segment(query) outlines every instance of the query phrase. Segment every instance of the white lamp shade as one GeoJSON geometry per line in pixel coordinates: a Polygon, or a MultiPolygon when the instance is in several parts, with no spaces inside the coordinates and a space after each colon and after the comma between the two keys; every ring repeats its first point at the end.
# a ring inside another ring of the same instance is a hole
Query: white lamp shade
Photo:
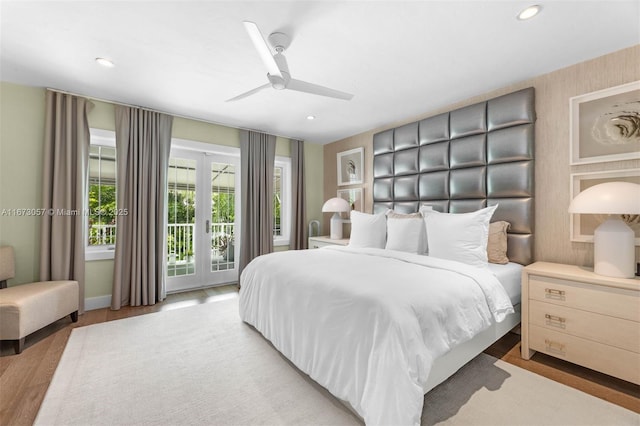
{"type": "Polygon", "coordinates": [[[351,210],[351,207],[347,201],[342,198],[335,197],[330,199],[325,202],[322,208],[322,212],[347,212],[351,210]]]}
{"type": "MultiPolygon", "coordinates": [[[[594,272],[601,275],[624,278],[633,278],[635,266],[634,232],[618,217],[611,216],[594,230],[594,272]]],[[[607,182],[590,187],[578,194],[572,201],[569,207],[569,213],[616,215],[621,214],[640,214],[640,185],[627,182],[607,182]]]]}
{"type": "Polygon", "coordinates": [[[590,187],[578,194],[571,202],[569,208],[569,213],[606,214],[640,214],[640,185],[628,182],[607,182],[590,187]]]}

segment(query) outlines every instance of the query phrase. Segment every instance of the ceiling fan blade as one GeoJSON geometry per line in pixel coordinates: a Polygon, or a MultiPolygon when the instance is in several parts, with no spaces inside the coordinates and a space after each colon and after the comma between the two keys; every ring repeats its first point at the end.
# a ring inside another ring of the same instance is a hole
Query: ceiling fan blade
{"type": "Polygon", "coordinates": [[[249,96],[262,90],[271,86],[271,85],[272,84],[268,83],[267,84],[260,86],[249,91],[232,98],[226,100],[226,102],[230,102],[239,100],[249,96]]]}
{"type": "Polygon", "coordinates": [[[285,88],[297,91],[329,97],[345,100],[351,100],[354,95],[344,92],[318,85],[295,79],[291,79],[285,88]]]}
{"type": "Polygon", "coordinates": [[[278,76],[282,78],[282,75],[279,68],[267,43],[256,24],[250,21],[243,21],[244,25],[251,39],[270,75],[278,76]]]}

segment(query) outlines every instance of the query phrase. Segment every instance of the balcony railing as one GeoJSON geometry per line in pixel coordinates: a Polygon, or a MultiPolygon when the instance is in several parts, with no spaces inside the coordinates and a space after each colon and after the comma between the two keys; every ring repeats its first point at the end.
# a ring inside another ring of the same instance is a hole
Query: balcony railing
{"type": "MultiPolygon", "coordinates": [[[[195,224],[168,224],[167,231],[167,247],[169,271],[170,276],[192,273],[194,262],[193,256],[196,251],[194,247],[195,224]],[[184,268],[184,272],[177,271],[184,268]]],[[[212,270],[219,270],[233,268],[234,256],[234,223],[213,223],[210,230],[212,270]]],[[[114,245],[116,236],[116,225],[101,225],[95,224],[90,226],[89,233],[89,245],[93,246],[100,245],[114,245]]]]}
{"type": "Polygon", "coordinates": [[[116,225],[110,225],[94,224],[90,226],[89,233],[89,246],[104,245],[114,245],[116,237],[116,225]]]}

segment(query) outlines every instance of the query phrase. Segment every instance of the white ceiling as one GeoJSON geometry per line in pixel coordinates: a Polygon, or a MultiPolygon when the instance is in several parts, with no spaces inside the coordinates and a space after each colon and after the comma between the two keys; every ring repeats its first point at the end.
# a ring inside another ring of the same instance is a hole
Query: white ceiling
{"type": "Polygon", "coordinates": [[[231,126],[258,130],[319,143],[331,142],[419,114],[585,60],[640,43],[640,1],[541,1],[543,13],[528,21],[517,21],[516,14],[533,1],[176,1],[1,1],[0,6],[0,78],[4,81],[34,86],[50,87],[92,97],[136,105],[231,126]],[[355,94],[350,102],[286,90],[277,91],[270,88],[231,104],[224,101],[267,82],[265,69],[244,28],[242,20],[255,21],[265,36],[277,30],[292,36],[291,46],[285,51],[292,77],[355,94]],[[106,69],[93,62],[97,56],[113,59],[117,67],[106,69]],[[315,115],[317,120],[306,120],[306,115],[315,115]]]}

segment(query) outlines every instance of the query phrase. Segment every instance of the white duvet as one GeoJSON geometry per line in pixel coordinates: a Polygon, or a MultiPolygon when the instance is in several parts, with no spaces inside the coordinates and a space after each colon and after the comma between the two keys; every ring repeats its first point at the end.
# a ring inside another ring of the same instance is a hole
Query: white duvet
{"type": "Polygon", "coordinates": [[[433,360],[513,312],[513,307],[505,290],[490,271],[447,260],[379,249],[355,249],[344,247],[326,247],[321,249],[279,252],[257,257],[242,272],[239,306],[241,318],[261,332],[280,351],[299,368],[337,397],[350,403],[368,425],[420,425],[425,387],[433,360]]]}

